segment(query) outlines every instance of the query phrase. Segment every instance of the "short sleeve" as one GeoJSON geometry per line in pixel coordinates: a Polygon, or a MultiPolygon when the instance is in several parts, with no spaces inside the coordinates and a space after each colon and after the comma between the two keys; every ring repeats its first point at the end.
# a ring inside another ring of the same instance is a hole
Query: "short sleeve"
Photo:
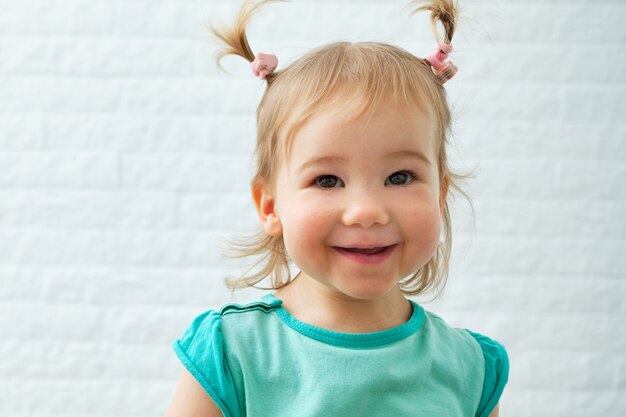
{"type": "Polygon", "coordinates": [[[181,337],[173,342],[173,348],[176,354],[188,371],[192,374],[218,406],[225,417],[235,417],[239,416],[237,396],[232,377],[227,365],[224,353],[224,342],[221,327],[221,315],[215,311],[207,311],[194,319],[181,337]]]}
{"type": "Polygon", "coordinates": [[[480,346],[483,352],[485,372],[482,394],[476,414],[476,417],[488,417],[497,405],[503,392],[505,386],[508,380],[509,370],[509,361],[507,353],[504,347],[498,342],[480,334],[467,330],[480,346]]]}

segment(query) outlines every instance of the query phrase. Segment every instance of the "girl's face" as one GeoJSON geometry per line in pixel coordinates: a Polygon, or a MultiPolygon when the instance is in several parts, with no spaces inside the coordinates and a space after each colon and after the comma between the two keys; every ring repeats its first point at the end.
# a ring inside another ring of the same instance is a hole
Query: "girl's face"
{"type": "Polygon", "coordinates": [[[440,190],[436,156],[435,127],[430,115],[414,109],[383,107],[373,113],[369,122],[363,117],[347,122],[338,118],[331,112],[322,112],[309,119],[295,134],[289,159],[281,162],[274,190],[258,186],[253,192],[258,210],[266,231],[273,236],[282,236],[289,256],[302,272],[301,277],[315,280],[335,295],[357,299],[376,299],[393,291],[399,291],[398,281],[420,269],[435,254],[440,234],[440,217],[443,210],[447,189],[440,190]]]}

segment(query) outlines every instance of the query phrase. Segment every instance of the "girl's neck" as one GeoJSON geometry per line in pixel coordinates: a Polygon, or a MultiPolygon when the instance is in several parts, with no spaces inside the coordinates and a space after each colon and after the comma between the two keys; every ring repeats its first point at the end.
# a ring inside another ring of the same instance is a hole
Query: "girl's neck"
{"type": "Polygon", "coordinates": [[[282,305],[292,316],[298,320],[317,327],[333,331],[345,333],[369,333],[388,329],[399,326],[410,319],[412,312],[412,305],[404,296],[398,286],[379,298],[370,300],[363,300],[351,299],[345,296],[338,295],[327,287],[301,273],[294,281],[276,292],[276,297],[282,300],[282,305]]]}

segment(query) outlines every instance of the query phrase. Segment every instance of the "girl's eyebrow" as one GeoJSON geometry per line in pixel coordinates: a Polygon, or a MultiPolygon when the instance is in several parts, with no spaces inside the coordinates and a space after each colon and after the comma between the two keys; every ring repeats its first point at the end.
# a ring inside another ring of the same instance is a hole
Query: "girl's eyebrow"
{"type": "Polygon", "coordinates": [[[311,166],[318,165],[326,164],[337,163],[344,161],[344,158],[339,156],[323,156],[325,157],[320,157],[312,159],[306,162],[301,165],[296,169],[296,173],[303,171],[311,166]]]}
{"type": "Polygon", "coordinates": [[[420,151],[408,150],[402,150],[389,154],[389,159],[394,158],[405,157],[414,158],[418,159],[430,167],[432,164],[429,158],[425,154],[420,151]]]}

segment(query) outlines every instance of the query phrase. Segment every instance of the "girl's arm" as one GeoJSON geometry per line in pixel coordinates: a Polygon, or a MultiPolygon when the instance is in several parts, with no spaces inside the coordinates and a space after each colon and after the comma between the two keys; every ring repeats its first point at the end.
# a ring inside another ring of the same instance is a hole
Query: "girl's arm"
{"type": "Polygon", "coordinates": [[[173,399],[167,412],[165,417],[223,417],[223,414],[215,403],[204,390],[194,377],[186,370],[184,370],[176,387],[173,399]]]}
{"type": "Polygon", "coordinates": [[[499,403],[494,409],[490,415],[489,417],[499,417],[499,403]]]}

